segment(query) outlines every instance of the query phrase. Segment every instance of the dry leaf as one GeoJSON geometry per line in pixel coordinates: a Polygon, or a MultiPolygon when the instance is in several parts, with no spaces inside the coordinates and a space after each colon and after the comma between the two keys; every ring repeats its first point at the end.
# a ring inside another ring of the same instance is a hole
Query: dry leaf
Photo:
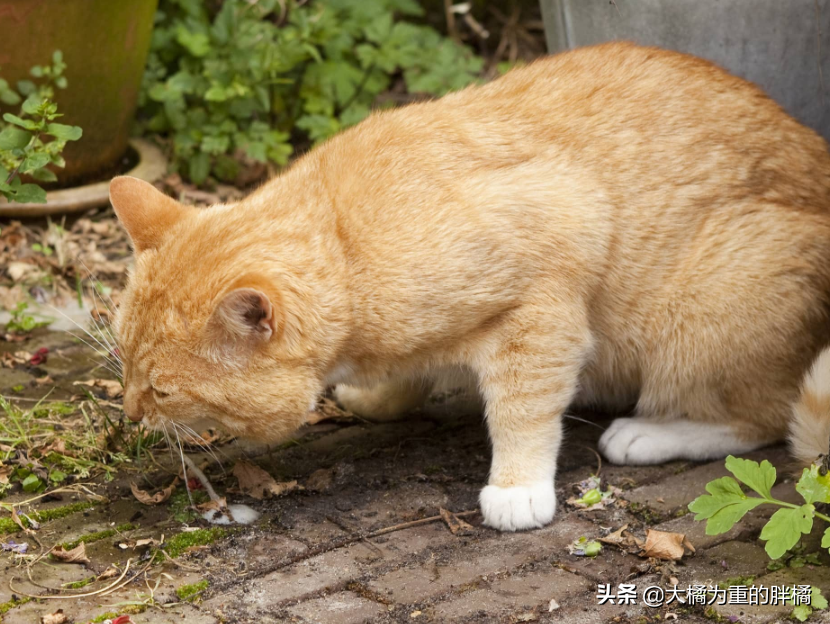
{"type": "Polygon", "coordinates": [[[143,538],[145,539],[133,540],[129,540],[122,542],[118,543],[118,547],[122,550],[134,549],[139,548],[146,546],[158,546],[162,543],[152,538],[143,538]]]}
{"type": "Polygon", "coordinates": [[[135,498],[140,502],[146,505],[156,505],[165,502],[172,494],[179,482],[178,476],[176,477],[170,485],[152,495],[145,491],[138,488],[138,486],[134,483],[130,484],[131,490],[135,498]]]}
{"type": "Polygon", "coordinates": [[[639,549],[643,547],[643,542],[628,532],[628,524],[625,524],[618,530],[604,537],[598,538],[598,541],[609,544],[618,546],[624,549],[639,549]]]}
{"type": "Polygon", "coordinates": [[[85,543],[81,542],[78,546],[70,550],[65,550],[63,546],[56,546],[51,552],[52,557],[60,561],[68,563],[76,563],[85,565],[91,563],[85,552],[85,543]]]}
{"type": "Polygon", "coordinates": [[[296,481],[278,483],[263,469],[247,461],[238,461],[234,467],[233,475],[237,477],[240,491],[258,500],[262,500],[265,496],[278,496],[301,488],[296,481]]]}
{"type": "Polygon", "coordinates": [[[11,262],[6,266],[6,271],[10,278],[15,282],[19,282],[33,273],[38,271],[38,267],[30,263],[24,262],[11,262]]]}
{"type": "Polygon", "coordinates": [[[318,469],[309,476],[305,484],[306,489],[317,492],[323,492],[327,490],[332,486],[334,478],[333,470],[329,469],[318,469]]]}
{"type": "Polygon", "coordinates": [[[460,534],[467,534],[473,530],[472,526],[461,519],[451,512],[443,508],[439,507],[439,513],[453,535],[460,534]]]}
{"type": "Polygon", "coordinates": [[[50,614],[43,615],[41,618],[41,624],[65,624],[68,620],[67,616],[64,614],[62,609],[60,609],[55,612],[50,614]]]}
{"type": "Polygon", "coordinates": [[[110,566],[101,574],[95,579],[98,581],[116,577],[119,573],[118,569],[113,566],[110,566]]]}
{"type": "Polygon", "coordinates": [[[107,398],[110,399],[117,398],[123,394],[123,387],[120,382],[114,380],[98,379],[87,381],[88,382],[75,382],[75,385],[80,385],[104,390],[107,398]]]}
{"type": "Polygon", "coordinates": [[[15,366],[28,364],[32,356],[31,353],[24,351],[18,351],[14,353],[5,352],[0,355],[0,365],[6,368],[14,368],[15,366]]]}
{"type": "Polygon", "coordinates": [[[0,464],[0,484],[8,484],[10,476],[14,469],[10,466],[0,464]]]}
{"type": "Polygon", "coordinates": [[[683,557],[687,549],[694,554],[695,550],[684,534],[669,532],[658,531],[649,529],[646,535],[646,540],[642,555],[645,557],[651,557],[664,560],[678,560],[683,557]]]}

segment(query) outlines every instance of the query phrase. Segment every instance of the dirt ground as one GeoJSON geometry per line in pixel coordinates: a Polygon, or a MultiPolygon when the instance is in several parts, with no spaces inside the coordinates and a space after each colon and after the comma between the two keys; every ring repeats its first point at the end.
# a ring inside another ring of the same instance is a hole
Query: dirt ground
{"type": "MultiPolygon", "coordinates": [[[[677,462],[655,467],[619,467],[599,464],[595,443],[609,417],[580,414],[592,424],[569,420],[557,480],[559,506],[554,524],[541,530],[506,535],[482,526],[476,497],[487,476],[489,450],[479,409],[464,396],[450,392],[436,397],[427,408],[398,423],[370,424],[354,418],[319,422],[276,448],[231,442],[215,448],[222,465],[212,460],[205,470],[212,484],[232,503],[247,503],[263,515],[251,526],[214,526],[192,513],[181,485],[167,502],[154,506],[141,505],[131,494],[129,483],[153,492],[169,484],[180,467],[178,455],[156,448],[154,462],[124,462],[111,482],[93,478],[88,488],[104,500],[68,492],[36,501],[20,511],[62,509],[75,512],[43,522],[33,535],[0,532],[0,542],[28,542],[30,556],[86,537],[87,564],[65,563],[0,552],[0,619],[6,624],[30,624],[60,609],[73,622],[102,621],[129,613],[135,623],[176,622],[312,622],[345,624],[353,622],[599,622],[714,621],[771,622],[784,620],[792,607],[708,607],[673,604],[657,608],[642,605],[598,604],[597,584],[633,583],[638,587],[728,583],[776,585],[809,582],[830,593],[828,558],[771,571],[758,534],[768,511],[761,507],[727,534],[710,537],[685,509],[711,479],[726,474],[721,461],[701,464],[677,462]],[[570,553],[569,545],[582,536],[594,540],[626,525],[640,539],[649,528],[686,534],[696,550],[676,562],[657,561],[606,544],[594,559],[570,553]],[[231,468],[242,457],[263,468],[279,482],[297,480],[302,487],[280,497],[257,500],[237,492],[231,468]],[[603,489],[612,485],[622,490],[607,508],[595,511],[579,510],[565,501],[599,468],[603,489]],[[119,579],[130,582],[107,594],[60,596],[53,589],[100,575],[116,564],[115,576],[72,591],[76,594],[104,589],[119,579]],[[454,534],[443,520],[431,520],[441,508],[460,515],[470,526],[454,534]],[[171,557],[153,556],[154,544],[135,544],[148,537],[164,544],[171,557]]],[[[49,347],[47,363],[0,369],[0,394],[25,399],[41,398],[48,389],[33,380],[49,375],[52,400],[78,398],[74,381],[103,377],[96,355],[66,333],[40,329],[25,343],[0,343],[0,352],[49,347]]],[[[786,450],[774,447],[748,456],[786,465],[786,450]]],[[[791,481],[778,484],[774,492],[786,500],[794,494],[791,481]]],[[[817,530],[806,542],[805,554],[817,550],[820,535],[817,530]]],[[[32,496],[16,491],[1,501],[9,504],[32,496]]],[[[193,460],[211,459],[209,454],[190,448],[193,460]]]]}

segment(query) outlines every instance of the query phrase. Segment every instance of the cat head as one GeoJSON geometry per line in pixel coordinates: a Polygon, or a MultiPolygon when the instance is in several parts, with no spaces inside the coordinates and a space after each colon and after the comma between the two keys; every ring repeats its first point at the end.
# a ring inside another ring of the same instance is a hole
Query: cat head
{"type": "Polygon", "coordinates": [[[156,190],[152,185],[130,177],[114,178],[110,187],[111,202],[135,249],[135,262],[116,315],[115,333],[124,369],[124,409],[128,417],[155,429],[201,430],[206,426],[219,426],[240,437],[275,441],[292,432],[305,421],[322,388],[318,342],[321,326],[313,311],[310,291],[273,256],[273,236],[262,223],[251,222],[251,216],[224,204],[204,210],[186,206],[156,190]]]}

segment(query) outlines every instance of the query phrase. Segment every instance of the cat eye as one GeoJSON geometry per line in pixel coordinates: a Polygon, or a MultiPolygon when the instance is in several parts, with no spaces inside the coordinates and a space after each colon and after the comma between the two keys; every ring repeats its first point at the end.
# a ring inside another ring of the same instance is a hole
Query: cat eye
{"type": "Polygon", "coordinates": [[[156,398],[162,398],[160,399],[166,398],[170,396],[170,393],[163,392],[155,388],[152,388],[153,393],[156,398]]]}

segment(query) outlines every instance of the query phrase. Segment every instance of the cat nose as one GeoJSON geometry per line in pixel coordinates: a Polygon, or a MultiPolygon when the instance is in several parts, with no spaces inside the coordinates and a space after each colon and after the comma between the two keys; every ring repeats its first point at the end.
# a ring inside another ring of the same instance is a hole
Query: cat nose
{"type": "Polygon", "coordinates": [[[140,402],[129,396],[125,396],[124,405],[123,405],[126,416],[133,422],[138,422],[142,420],[143,416],[143,410],[141,409],[140,402]]]}
{"type": "Polygon", "coordinates": [[[142,420],[143,414],[140,408],[135,407],[131,409],[127,409],[125,405],[125,413],[129,419],[134,422],[138,422],[142,420]]]}

